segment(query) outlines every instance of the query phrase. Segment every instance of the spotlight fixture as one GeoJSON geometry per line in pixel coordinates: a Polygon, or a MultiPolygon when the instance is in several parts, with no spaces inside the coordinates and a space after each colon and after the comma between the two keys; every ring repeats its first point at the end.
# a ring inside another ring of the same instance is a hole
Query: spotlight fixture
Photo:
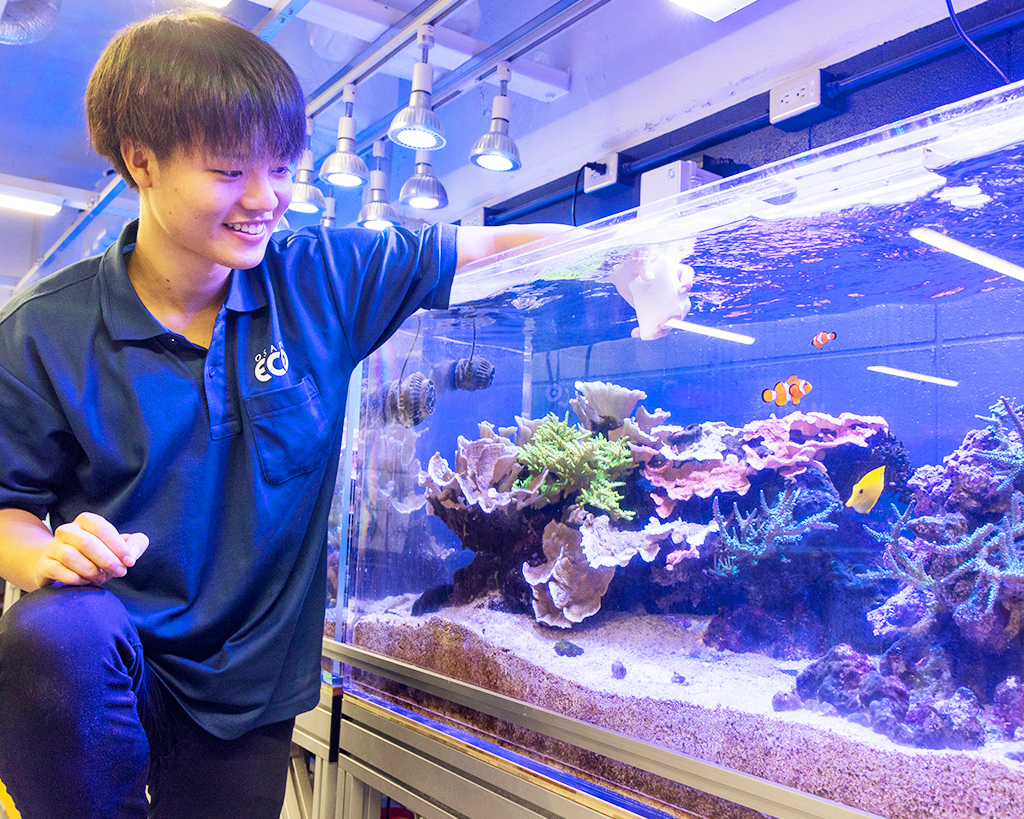
{"type": "Polygon", "coordinates": [[[753,3],[756,0],[671,0],[676,4],[713,22],[717,22],[729,15],[753,3]]]}
{"type": "Polygon", "coordinates": [[[470,152],[470,162],[482,168],[495,171],[512,171],[520,169],[522,165],[518,149],[513,139],[508,135],[511,105],[507,93],[508,84],[511,79],[511,64],[505,60],[498,64],[496,70],[500,85],[500,92],[493,102],[490,130],[476,141],[470,152]]]}
{"type": "MultiPolygon", "coordinates": [[[[322,192],[314,185],[314,160],[312,150],[307,146],[299,161],[296,177],[293,187],[293,197],[288,209],[300,213],[306,213],[311,214],[323,211],[326,206],[322,192]]],[[[311,137],[313,132],[313,120],[307,117],[307,137],[311,137]]]]}
{"type": "Polygon", "coordinates": [[[328,196],[325,199],[325,209],[320,220],[320,225],[324,227],[334,227],[336,224],[336,207],[337,203],[335,198],[328,196]]]}
{"type": "Polygon", "coordinates": [[[421,149],[416,152],[416,162],[414,174],[405,182],[401,189],[399,201],[403,204],[418,209],[429,210],[447,207],[448,199],[445,189],[439,179],[433,173],[431,162],[431,152],[421,149]]]}
{"type": "Polygon", "coordinates": [[[393,119],[388,131],[388,137],[394,142],[404,147],[413,149],[436,150],[444,146],[446,142],[442,123],[431,107],[433,70],[427,60],[430,47],[434,44],[434,30],[432,26],[424,25],[417,30],[417,45],[422,49],[422,61],[414,66],[410,99],[409,105],[401,110],[393,119]]]}
{"type": "Polygon", "coordinates": [[[335,151],[326,158],[320,168],[319,177],[323,182],[340,187],[357,187],[369,182],[369,171],[363,159],[354,150],[356,130],[353,115],[356,87],[352,84],[346,84],[343,90],[343,100],[345,104],[345,114],[339,118],[337,147],[335,151]]]}
{"type": "Polygon", "coordinates": [[[380,166],[385,155],[386,147],[384,140],[376,140],[373,145],[373,153],[376,168],[370,172],[370,184],[369,199],[363,206],[358,214],[357,223],[363,227],[380,230],[392,226],[397,226],[400,222],[396,212],[389,202],[387,173],[380,166]]]}
{"type": "Polygon", "coordinates": [[[283,214],[279,220],[272,233],[287,232],[291,232],[292,230],[287,220],[283,214]]]}

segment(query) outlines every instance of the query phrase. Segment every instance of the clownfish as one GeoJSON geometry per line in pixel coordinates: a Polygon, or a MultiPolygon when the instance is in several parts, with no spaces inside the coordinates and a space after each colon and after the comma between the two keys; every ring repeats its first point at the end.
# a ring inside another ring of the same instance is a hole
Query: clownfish
{"type": "Polygon", "coordinates": [[[885,486],[884,465],[866,473],[854,486],[850,497],[845,506],[850,507],[863,514],[870,512],[878,500],[885,486]]]}
{"type": "Polygon", "coordinates": [[[836,332],[831,332],[821,331],[815,335],[812,340],[812,344],[820,350],[827,343],[836,338],[836,332]]]}
{"type": "Polygon", "coordinates": [[[800,399],[811,391],[812,387],[810,383],[792,374],[785,382],[778,382],[774,388],[764,390],[762,394],[763,401],[767,403],[773,402],[780,407],[785,406],[790,399],[794,405],[799,404],[800,399]]]}

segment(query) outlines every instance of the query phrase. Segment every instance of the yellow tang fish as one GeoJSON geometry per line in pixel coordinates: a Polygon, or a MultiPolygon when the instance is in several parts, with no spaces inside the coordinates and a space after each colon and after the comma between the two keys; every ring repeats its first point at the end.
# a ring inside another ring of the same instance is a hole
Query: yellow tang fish
{"type": "Polygon", "coordinates": [[[865,474],[854,486],[850,497],[845,506],[854,508],[858,512],[864,514],[870,512],[878,500],[885,486],[884,465],[865,474]]]}

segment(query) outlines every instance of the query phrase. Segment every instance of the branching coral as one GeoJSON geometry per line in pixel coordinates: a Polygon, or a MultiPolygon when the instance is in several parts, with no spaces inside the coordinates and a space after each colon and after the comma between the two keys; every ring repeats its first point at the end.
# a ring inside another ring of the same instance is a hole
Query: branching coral
{"type": "Polygon", "coordinates": [[[886,543],[882,569],[860,575],[866,579],[896,579],[903,585],[921,591],[928,604],[925,614],[908,629],[911,634],[921,634],[931,626],[939,612],[952,610],[954,619],[968,638],[998,650],[1015,637],[1024,625],[1024,493],[1013,492],[1010,508],[999,524],[986,523],[951,543],[937,543],[918,538],[912,543],[900,535],[913,510],[912,506],[896,519],[887,533],[872,532],[875,538],[886,543]],[[994,616],[997,602],[1007,611],[1006,620],[994,616]],[[974,581],[967,592],[962,589],[961,578],[974,581]]]}
{"type": "Polygon", "coordinates": [[[992,462],[994,466],[1001,474],[1002,480],[998,487],[1000,491],[1007,489],[1024,470],[1024,425],[1015,407],[1009,399],[1002,397],[998,403],[991,407],[992,416],[984,419],[989,421],[992,434],[999,446],[993,450],[976,450],[977,455],[992,462]],[[1002,421],[1009,418],[1018,433],[1015,441],[1012,437],[1010,431],[1005,430],[1002,421]]]}
{"type": "Polygon", "coordinates": [[[754,509],[745,518],[735,503],[728,519],[721,515],[717,495],[713,503],[713,516],[719,530],[720,540],[715,552],[713,573],[725,577],[735,575],[739,570],[739,564],[755,564],[763,558],[779,553],[781,546],[798,542],[812,529],[836,529],[837,525],[826,520],[839,505],[834,503],[802,520],[793,520],[793,510],[800,493],[790,481],[780,495],[770,507],[762,490],[760,494],[760,510],[754,509]]]}
{"type": "Polygon", "coordinates": [[[551,413],[519,450],[518,461],[526,470],[516,483],[517,487],[531,486],[549,503],[578,493],[577,502],[591,505],[617,518],[631,519],[636,513],[621,508],[622,497],[617,490],[625,484],[617,480],[630,472],[635,466],[627,440],[612,441],[607,438],[570,425],[551,413]]]}

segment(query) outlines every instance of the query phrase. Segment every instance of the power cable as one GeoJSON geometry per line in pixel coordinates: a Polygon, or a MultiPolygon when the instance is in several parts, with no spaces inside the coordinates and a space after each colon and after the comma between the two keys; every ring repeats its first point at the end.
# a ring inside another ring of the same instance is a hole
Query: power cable
{"type": "Polygon", "coordinates": [[[949,13],[950,19],[960,39],[966,44],[969,49],[973,51],[985,61],[991,68],[997,72],[1004,82],[1008,84],[1010,81],[1008,77],[970,37],[966,34],[959,21],[952,4],[952,0],[946,0],[946,5],[949,13]]]}

